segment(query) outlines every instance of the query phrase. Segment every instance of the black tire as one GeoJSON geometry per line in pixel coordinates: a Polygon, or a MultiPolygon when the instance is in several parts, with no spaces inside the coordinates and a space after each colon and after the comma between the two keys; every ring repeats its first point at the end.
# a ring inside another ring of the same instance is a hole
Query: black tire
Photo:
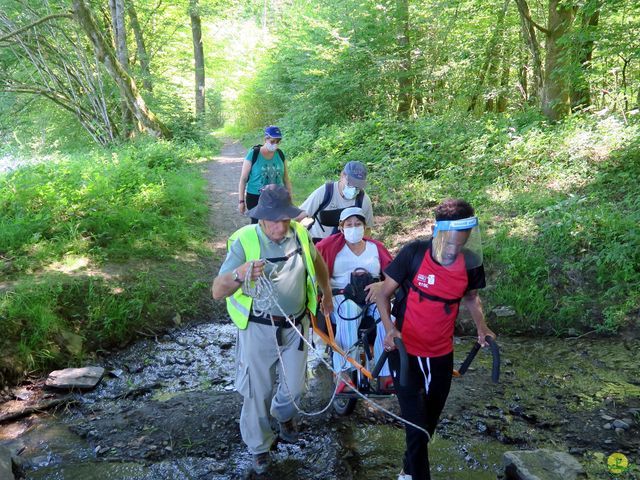
{"type": "Polygon", "coordinates": [[[341,416],[346,416],[351,414],[354,410],[357,403],[358,398],[335,398],[333,402],[333,407],[336,413],[341,416]]]}
{"type": "MultiPolygon", "coordinates": [[[[341,416],[346,416],[351,414],[354,410],[357,403],[358,398],[350,398],[340,397],[336,396],[333,401],[332,405],[337,414],[341,416]]],[[[351,379],[356,386],[357,384],[357,373],[355,370],[351,372],[351,379]]],[[[352,390],[349,389],[344,389],[348,392],[352,390]]]]}

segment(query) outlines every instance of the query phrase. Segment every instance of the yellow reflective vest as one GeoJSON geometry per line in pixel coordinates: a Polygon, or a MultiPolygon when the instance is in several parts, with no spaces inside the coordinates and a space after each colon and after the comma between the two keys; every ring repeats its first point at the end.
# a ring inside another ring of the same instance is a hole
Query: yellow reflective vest
{"type": "MultiPolygon", "coordinates": [[[[297,222],[292,220],[291,224],[303,250],[303,258],[307,273],[306,282],[307,309],[315,315],[317,307],[317,285],[314,265],[309,244],[310,240],[307,229],[297,222]]],[[[243,227],[232,234],[227,243],[228,251],[236,239],[239,239],[245,253],[246,261],[260,260],[260,245],[257,230],[258,224],[251,224],[243,227]]],[[[252,297],[245,295],[240,287],[235,293],[226,299],[228,314],[239,329],[246,329],[252,305],[252,297]]]]}

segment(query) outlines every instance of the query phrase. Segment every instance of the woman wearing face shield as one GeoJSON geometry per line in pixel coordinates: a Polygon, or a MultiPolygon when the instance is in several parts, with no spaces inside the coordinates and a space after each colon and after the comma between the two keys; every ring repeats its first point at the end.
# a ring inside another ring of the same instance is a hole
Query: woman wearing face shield
{"type": "MultiPolygon", "coordinates": [[[[265,138],[263,144],[252,147],[248,152],[243,163],[238,187],[239,195],[239,202],[238,209],[241,214],[257,206],[261,191],[265,186],[271,184],[284,185],[292,196],[292,187],[288,175],[284,153],[278,148],[283,136],[278,126],[269,126],[264,129],[265,138]]],[[[252,218],[250,223],[257,223],[257,219],[252,218]]]]}
{"type": "MultiPolygon", "coordinates": [[[[453,333],[461,302],[465,304],[475,323],[480,345],[487,346],[486,336],[496,337],[486,324],[478,291],[486,286],[478,224],[473,208],[464,200],[448,199],[435,208],[436,221],[432,240],[413,242],[403,247],[396,257],[385,271],[386,278],[377,295],[377,304],[386,332],[384,343],[385,350],[391,351],[389,361],[394,380],[399,377],[399,360],[394,341],[396,337],[402,339],[409,357],[408,385],[395,385],[403,418],[423,428],[433,435],[450,389],[453,366],[453,333]],[[396,298],[394,309],[396,324],[391,321],[390,298],[395,294],[396,298]]],[[[406,448],[400,480],[429,480],[428,437],[425,433],[410,426],[406,426],[406,448]]]]}
{"type": "MultiPolygon", "coordinates": [[[[333,295],[334,309],[331,322],[336,325],[335,338],[337,344],[346,352],[358,339],[358,328],[376,322],[377,324],[373,350],[375,362],[383,353],[383,342],[385,331],[375,304],[376,292],[382,284],[378,282],[365,286],[367,305],[361,305],[347,298],[341,293],[350,282],[352,273],[366,271],[376,280],[380,279],[383,271],[392,260],[391,255],[381,242],[365,237],[366,222],[363,209],[356,207],[342,209],[339,219],[339,232],[320,241],[316,246],[328,267],[333,295]]],[[[340,354],[333,352],[333,368],[338,372],[354,368],[340,354]]],[[[392,386],[388,365],[385,364],[380,373],[380,390],[390,390],[392,386]]],[[[346,385],[342,382],[338,387],[337,393],[341,393],[346,385]]]]}

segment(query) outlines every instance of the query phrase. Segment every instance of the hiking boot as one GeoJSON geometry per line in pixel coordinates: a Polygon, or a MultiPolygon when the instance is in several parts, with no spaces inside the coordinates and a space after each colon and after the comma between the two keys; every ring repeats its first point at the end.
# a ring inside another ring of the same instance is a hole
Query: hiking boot
{"type": "Polygon", "coordinates": [[[263,453],[253,455],[253,469],[255,473],[260,475],[265,473],[269,467],[271,462],[270,452],[265,452],[263,453]]]}
{"type": "Polygon", "coordinates": [[[412,475],[405,474],[403,469],[401,471],[398,477],[398,480],[412,480],[412,475]]]}
{"type": "Polygon", "coordinates": [[[293,418],[288,421],[279,423],[280,429],[279,435],[282,440],[288,443],[296,443],[298,440],[298,430],[296,422],[293,418]]]}

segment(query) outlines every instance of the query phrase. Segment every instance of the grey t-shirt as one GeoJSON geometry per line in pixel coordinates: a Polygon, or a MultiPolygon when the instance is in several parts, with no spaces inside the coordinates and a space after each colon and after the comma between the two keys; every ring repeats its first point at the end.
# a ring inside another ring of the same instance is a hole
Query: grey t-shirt
{"type": "MultiPolygon", "coordinates": [[[[324,184],[312,192],[299,208],[305,211],[310,215],[314,214],[322,202],[326,188],[324,184]]],[[[355,206],[356,199],[348,200],[339,194],[338,181],[334,182],[333,194],[328,205],[324,208],[327,210],[342,209],[349,207],[355,206]]],[[[366,222],[367,227],[373,228],[373,217],[372,204],[369,196],[365,191],[362,207],[366,222]]],[[[310,233],[313,238],[325,238],[332,234],[333,227],[321,227],[317,220],[310,229],[310,233]]]]}
{"type": "MultiPolygon", "coordinates": [[[[298,253],[285,261],[280,261],[272,264],[268,263],[265,268],[265,273],[273,282],[278,304],[287,315],[299,316],[306,309],[306,270],[302,253],[298,253]]],[[[275,242],[269,239],[257,223],[256,226],[260,247],[261,259],[283,257],[298,249],[298,242],[291,226],[282,242],[275,242]]],[[[247,261],[244,250],[238,238],[232,245],[219,271],[219,275],[232,271],[247,261]]],[[[281,316],[282,312],[275,306],[265,313],[281,316]]],[[[315,260],[318,252],[310,241],[311,258],[315,260]]]]}

